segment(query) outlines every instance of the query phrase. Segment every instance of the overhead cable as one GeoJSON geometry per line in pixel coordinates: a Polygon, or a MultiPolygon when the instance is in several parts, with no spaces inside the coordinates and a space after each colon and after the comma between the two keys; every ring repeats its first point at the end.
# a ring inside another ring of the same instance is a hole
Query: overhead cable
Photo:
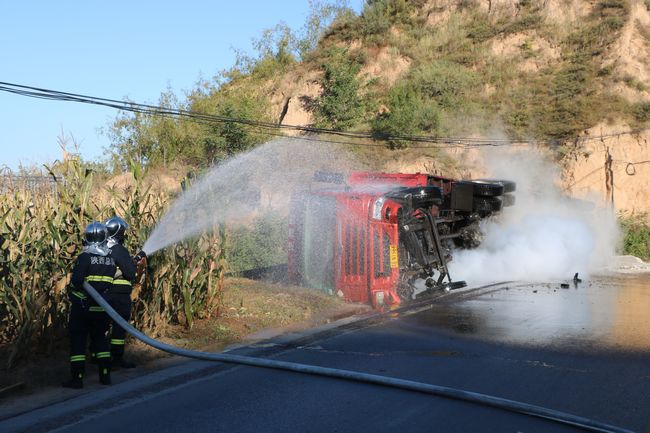
{"type": "MultiPolygon", "coordinates": [[[[341,131],[333,129],[299,125],[281,124],[265,121],[230,117],[204,113],[176,108],[166,107],[66,92],[6,82],[0,82],[0,91],[6,92],[23,96],[42,99],[83,103],[103,106],[133,113],[174,118],[185,118],[195,122],[211,124],[218,123],[235,123],[264,130],[266,134],[326,143],[373,147],[382,145],[375,143],[349,141],[352,140],[367,139],[383,142],[409,142],[409,148],[435,148],[439,147],[452,148],[509,146],[536,145],[557,145],[559,140],[514,140],[506,138],[491,138],[430,136],[395,134],[382,134],[366,131],[341,131]],[[311,134],[324,134],[347,138],[351,140],[336,140],[301,136],[292,136],[280,133],[283,130],[291,130],[311,134]]],[[[638,134],[650,128],[640,128],[599,136],[578,137],[575,142],[585,142],[629,134],[638,134]]]]}

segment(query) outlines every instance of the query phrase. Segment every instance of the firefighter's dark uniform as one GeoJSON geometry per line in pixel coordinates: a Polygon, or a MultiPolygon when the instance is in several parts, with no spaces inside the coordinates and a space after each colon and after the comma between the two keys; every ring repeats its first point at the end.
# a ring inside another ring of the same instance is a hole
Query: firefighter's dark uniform
{"type": "MultiPolygon", "coordinates": [[[[132,302],[131,298],[132,284],[136,276],[136,266],[128,251],[119,241],[110,247],[111,255],[114,259],[118,268],[112,286],[108,291],[107,299],[115,311],[126,321],[130,321],[132,302]]],[[[135,366],[123,360],[125,345],[126,332],[120,325],[113,321],[111,333],[110,346],[113,364],[114,366],[129,367],[135,366]]]]}
{"type": "Polygon", "coordinates": [[[87,336],[90,335],[96,349],[96,354],[99,365],[100,382],[104,384],[110,384],[110,346],[106,335],[110,321],[103,308],[98,305],[83,288],[84,281],[88,282],[97,292],[104,295],[112,286],[116,268],[115,259],[109,254],[105,256],[85,251],[78,257],[73,270],[69,292],[69,297],[71,304],[69,321],[70,343],[70,360],[72,380],[63,385],[80,389],[85,369],[87,336]]]}

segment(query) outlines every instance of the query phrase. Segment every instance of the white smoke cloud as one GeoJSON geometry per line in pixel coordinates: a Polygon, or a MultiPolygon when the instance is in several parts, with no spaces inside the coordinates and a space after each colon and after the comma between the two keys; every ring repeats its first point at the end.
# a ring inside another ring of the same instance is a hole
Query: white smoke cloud
{"type": "Polygon", "coordinates": [[[602,203],[573,199],[565,196],[557,185],[560,175],[559,169],[539,152],[530,150],[524,151],[512,151],[494,150],[483,155],[491,178],[507,179],[517,181],[516,202],[514,206],[505,208],[501,215],[482,223],[482,230],[485,236],[481,245],[475,250],[456,251],[449,267],[452,278],[466,280],[470,283],[512,280],[543,281],[558,279],[570,279],[577,271],[582,277],[595,273],[604,268],[614,255],[619,235],[618,227],[614,213],[602,203]]]}

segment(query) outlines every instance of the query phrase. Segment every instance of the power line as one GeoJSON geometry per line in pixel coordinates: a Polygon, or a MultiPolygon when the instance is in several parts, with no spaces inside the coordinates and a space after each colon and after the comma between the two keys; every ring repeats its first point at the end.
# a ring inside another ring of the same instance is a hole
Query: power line
{"type": "MultiPolygon", "coordinates": [[[[15,94],[42,99],[77,102],[105,106],[124,111],[167,117],[187,117],[195,121],[213,123],[236,123],[259,128],[273,130],[294,130],[307,133],[318,134],[326,134],[358,139],[371,139],[379,141],[408,141],[413,142],[468,145],[480,145],[493,146],[499,144],[512,144],[510,140],[501,139],[491,140],[472,138],[461,138],[397,135],[379,135],[368,132],[340,131],[331,129],[297,125],[278,124],[253,120],[214,115],[158,106],[71,93],[4,82],[0,82],[0,90],[15,94]]],[[[365,144],[346,141],[338,141],[335,143],[363,145],[365,144]]],[[[413,147],[433,147],[431,146],[409,146],[413,147]]]]}
{"type": "MultiPolygon", "coordinates": [[[[112,99],[60,91],[5,82],[0,82],[0,91],[6,92],[23,96],[41,99],[73,102],[104,106],[127,112],[178,119],[185,118],[195,122],[204,124],[225,123],[235,123],[263,130],[269,135],[317,142],[372,147],[386,147],[375,141],[390,142],[410,142],[408,148],[453,148],[513,146],[536,145],[556,145],[558,140],[531,140],[489,139],[466,137],[421,136],[393,134],[380,134],[364,131],[340,131],[332,129],[298,125],[278,124],[270,122],[208,114],[186,110],[112,99]],[[280,133],[283,130],[292,130],[310,134],[326,134],[351,139],[372,139],[375,143],[342,140],[336,140],[305,136],[292,136],[280,133]]],[[[586,142],[624,135],[637,134],[650,129],[650,128],[640,128],[632,130],[591,137],[577,137],[576,143],[586,142]]]]}

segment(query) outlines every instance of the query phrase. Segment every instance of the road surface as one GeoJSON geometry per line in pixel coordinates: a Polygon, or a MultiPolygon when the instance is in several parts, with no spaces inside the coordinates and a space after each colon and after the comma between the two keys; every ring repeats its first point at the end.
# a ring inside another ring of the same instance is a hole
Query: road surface
{"type": "MultiPolygon", "coordinates": [[[[435,299],[429,305],[398,314],[389,314],[299,337],[281,338],[238,349],[234,353],[370,373],[463,389],[532,404],[596,420],[643,433],[650,432],[650,274],[604,278],[562,288],[559,282],[541,284],[511,283],[453,292],[435,299]]],[[[30,431],[91,432],[351,432],[547,432],[582,431],[548,421],[466,402],[385,387],[258,368],[193,361],[182,366],[182,372],[127,382],[0,422],[0,432],[30,431]]]]}

